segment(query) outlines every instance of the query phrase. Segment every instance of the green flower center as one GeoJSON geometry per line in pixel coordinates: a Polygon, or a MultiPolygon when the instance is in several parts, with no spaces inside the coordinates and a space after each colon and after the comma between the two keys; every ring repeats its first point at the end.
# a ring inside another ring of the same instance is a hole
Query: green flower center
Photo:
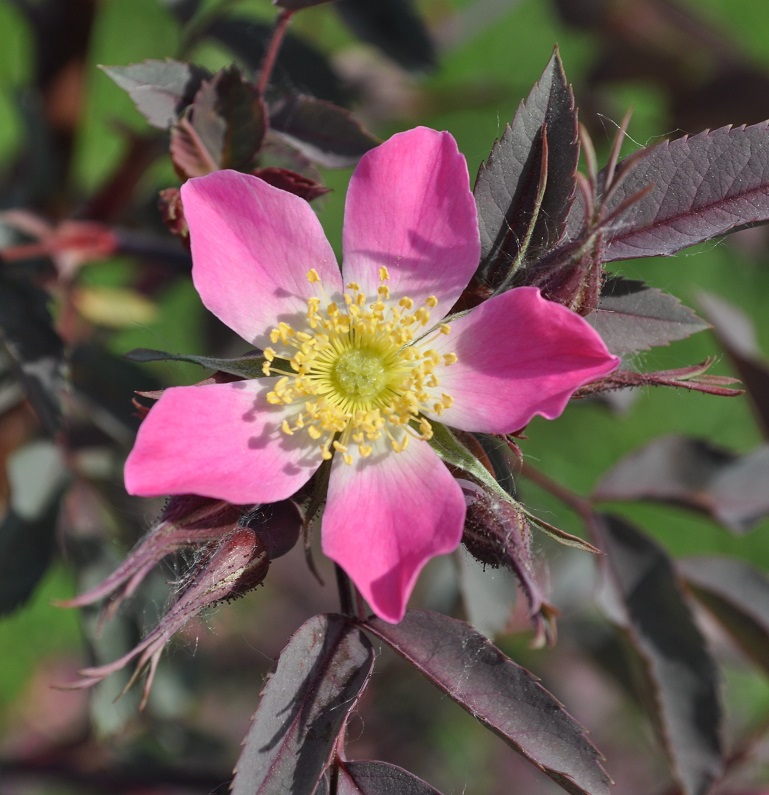
{"type": "Polygon", "coordinates": [[[378,352],[367,349],[360,349],[356,348],[342,352],[334,364],[332,371],[334,381],[338,390],[347,399],[355,402],[364,400],[375,399],[381,395],[388,383],[388,370],[382,357],[378,352]]]}
{"type": "Polygon", "coordinates": [[[296,405],[296,411],[280,425],[283,434],[305,433],[322,448],[323,459],[330,459],[335,451],[349,464],[353,461],[350,450],[355,449],[362,459],[371,455],[376,441],[384,437],[395,452],[404,450],[410,437],[429,440],[433,431],[425,412],[438,416],[452,405],[452,396],[438,390],[440,369],[458,361],[455,353],[438,354],[429,344],[451,328],[445,323],[426,336],[421,336],[430,321],[430,312],[438,303],[434,296],[427,296],[423,306],[415,308],[413,299],[404,296],[396,303],[390,300],[387,268],[381,267],[377,297],[370,301],[355,282],[346,285],[343,308],[325,298],[317,271],[308,272],[308,282],[318,285],[319,296],[309,297],[304,329],[281,323],[270,331],[271,342],[288,351],[281,356],[272,347],[265,348],[264,375],[281,375],[266,399],[274,405],[296,405]]]}

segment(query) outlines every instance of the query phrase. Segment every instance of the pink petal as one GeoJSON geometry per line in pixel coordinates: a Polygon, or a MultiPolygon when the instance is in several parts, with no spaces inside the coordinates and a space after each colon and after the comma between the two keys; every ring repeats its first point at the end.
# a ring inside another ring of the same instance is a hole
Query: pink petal
{"type": "Polygon", "coordinates": [[[384,449],[384,444],[368,459],[355,458],[349,466],[337,455],[332,463],[327,504],[322,523],[322,544],[324,553],[339,564],[351,578],[378,616],[392,623],[400,622],[419,572],[431,557],[453,551],[461,541],[465,512],[465,501],[460,487],[427,443],[412,439],[404,452],[398,453],[384,449]]]}
{"type": "Polygon", "coordinates": [[[355,281],[369,297],[376,294],[379,283],[379,268],[384,265],[389,269],[392,296],[397,301],[406,294],[420,305],[428,295],[435,295],[439,301],[431,316],[436,322],[448,312],[468,283],[479,263],[480,245],[475,203],[470,188],[466,162],[450,133],[420,127],[396,135],[363,157],[352,176],[347,194],[343,239],[344,258],[343,271],[345,282],[355,281]]]}
{"type": "Polygon", "coordinates": [[[277,379],[267,379],[167,389],[142,423],[133,449],[125,464],[125,484],[129,493],[144,496],[191,493],[239,504],[274,502],[290,496],[306,483],[321,463],[320,449],[306,434],[286,435],[281,431],[281,424],[296,407],[268,405],[265,397],[277,379]]]}
{"type": "Polygon", "coordinates": [[[537,414],[552,419],[561,414],[573,392],[579,387],[616,369],[620,360],[610,354],[597,332],[582,318],[562,305],[545,300],[535,287],[521,287],[491,298],[464,315],[450,322],[451,333],[437,337],[431,347],[440,354],[455,352],[459,360],[454,365],[440,368],[439,385],[433,392],[437,395],[444,392],[453,398],[453,406],[441,413],[440,422],[463,430],[493,433],[509,433],[522,428],[537,414]]]}
{"type": "Polygon", "coordinates": [[[316,269],[327,292],[331,294],[339,291],[341,279],[335,257],[316,216],[306,201],[292,194],[273,187],[258,178],[233,171],[225,170],[187,181],[181,189],[185,217],[190,229],[194,284],[206,307],[227,325],[256,347],[263,348],[269,345],[267,334],[280,320],[293,324],[306,313],[306,298],[316,294],[316,289],[306,280],[310,268],[316,269]]]}

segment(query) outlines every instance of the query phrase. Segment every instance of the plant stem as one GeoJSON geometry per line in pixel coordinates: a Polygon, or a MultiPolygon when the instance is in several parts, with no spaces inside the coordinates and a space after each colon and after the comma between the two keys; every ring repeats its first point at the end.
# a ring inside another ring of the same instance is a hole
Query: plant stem
{"type": "Polygon", "coordinates": [[[590,500],[570,490],[535,468],[524,460],[521,467],[520,474],[539,486],[576,512],[586,522],[592,513],[592,505],[590,500]]]}
{"type": "Polygon", "coordinates": [[[340,602],[340,612],[346,615],[350,616],[354,615],[354,609],[352,595],[351,584],[349,578],[339,565],[335,564],[335,570],[340,602]]]}
{"type": "Polygon", "coordinates": [[[294,12],[289,10],[284,10],[279,16],[276,23],[275,29],[261,64],[259,76],[256,88],[260,95],[263,96],[274,68],[280,48],[282,44],[289,23],[292,17],[294,12]]]}

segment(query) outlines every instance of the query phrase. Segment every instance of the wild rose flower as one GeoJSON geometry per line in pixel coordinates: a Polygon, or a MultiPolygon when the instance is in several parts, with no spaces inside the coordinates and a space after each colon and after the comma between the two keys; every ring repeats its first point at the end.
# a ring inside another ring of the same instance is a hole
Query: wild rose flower
{"type": "Polygon", "coordinates": [[[317,218],[306,201],[241,172],[223,171],[188,181],[181,189],[191,240],[194,284],[207,308],[265,355],[264,378],[229,383],[167,389],[142,424],[124,473],[128,491],[141,496],[194,493],[239,504],[270,502],[286,498],[303,486],[325,461],[330,461],[328,493],[321,529],[323,551],[346,571],[375,612],[386,621],[399,622],[419,572],[431,557],[455,550],[461,539],[466,508],[462,490],[429,443],[436,420],[464,431],[506,434],[522,428],[537,414],[551,419],[559,416],[575,389],[613,370],[618,363],[592,328],[574,312],[543,299],[536,288],[523,287],[495,296],[463,315],[445,317],[477,269],[480,252],[478,225],[466,164],[450,134],[420,127],[397,135],[363,157],[351,179],[346,202],[341,273],[317,218]]]}

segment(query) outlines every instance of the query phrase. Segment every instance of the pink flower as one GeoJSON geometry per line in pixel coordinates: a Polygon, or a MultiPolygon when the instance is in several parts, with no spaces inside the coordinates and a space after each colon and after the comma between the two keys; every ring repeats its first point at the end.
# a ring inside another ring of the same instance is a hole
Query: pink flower
{"type": "Polygon", "coordinates": [[[191,238],[194,283],[204,303],[217,317],[266,355],[264,379],[167,389],[142,424],[124,473],[129,493],[147,496],[193,493],[239,504],[273,502],[297,492],[326,460],[330,462],[328,493],[321,531],[323,551],[346,571],[375,612],[386,621],[399,622],[419,572],[431,557],[453,551],[460,543],[465,515],[464,493],[429,443],[436,420],[464,431],[506,434],[524,427],[535,415],[557,418],[576,388],[613,370],[618,364],[594,330],[578,314],[542,298],[537,289],[524,287],[495,296],[469,312],[443,321],[477,269],[480,250],[478,224],[466,164],[450,134],[420,127],[397,135],[364,156],[351,178],[345,212],[342,274],[315,214],[304,200],[245,174],[225,170],[186,182],[181,192],[191,238]]]}

